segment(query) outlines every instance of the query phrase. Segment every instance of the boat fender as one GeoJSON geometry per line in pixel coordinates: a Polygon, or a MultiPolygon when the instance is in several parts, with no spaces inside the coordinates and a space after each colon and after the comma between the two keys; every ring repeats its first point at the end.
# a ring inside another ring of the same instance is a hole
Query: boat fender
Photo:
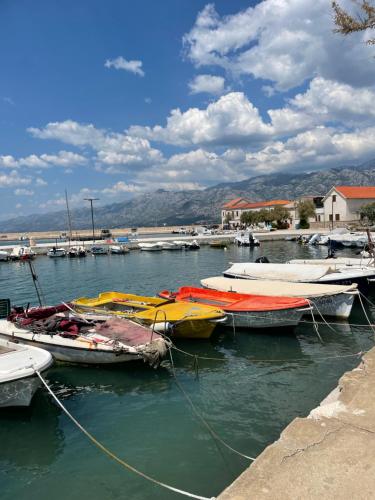
{"type": "Polygon", "coordinates": [[[156,333],[166,333],[170,331],[172,326],[171,323],[162,321],[162,322],[155,323],[152,325],[153,329],[156,333]]]}

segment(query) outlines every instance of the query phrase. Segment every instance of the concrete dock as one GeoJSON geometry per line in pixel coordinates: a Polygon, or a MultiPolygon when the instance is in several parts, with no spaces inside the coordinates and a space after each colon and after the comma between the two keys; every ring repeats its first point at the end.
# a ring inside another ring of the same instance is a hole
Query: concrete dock
{"type": "Polygon", "coordinates": [[[307,418],[296,418],[281,434],[279,440],[266,448],[247,470],[217,498],[221,500],[340,500],[367,500],[375,498],[375,347],[365,355],[357,368],[344,374],[340,379],[338,387],[313,410],[307,418]]]}

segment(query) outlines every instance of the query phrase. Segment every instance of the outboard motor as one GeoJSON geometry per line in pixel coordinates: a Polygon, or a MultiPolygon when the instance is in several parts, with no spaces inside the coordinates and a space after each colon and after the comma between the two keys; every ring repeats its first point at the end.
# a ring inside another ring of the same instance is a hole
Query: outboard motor
{"type": "Polygon", "coordinates": [[[270,263],[269,259],[265,256],[262,256],[260,257],[255,260],[255,263],[270,263]]]}

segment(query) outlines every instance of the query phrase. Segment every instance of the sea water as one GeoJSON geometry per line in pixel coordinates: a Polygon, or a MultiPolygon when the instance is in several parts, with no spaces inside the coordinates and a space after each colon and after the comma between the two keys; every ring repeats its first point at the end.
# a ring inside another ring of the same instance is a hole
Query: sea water
{"type": "MultiPolygon", "coordinates": [[[[218,359],[199,361],[197,371],[191,358],[179,353],[173,354],[178,381],[197,409],[217,435],[233,448],[254,458],[277,438],[282,430],[293,418],[306,416],[336,385],[340,376],[360,363],[358,357],[340,357],[366,350],[374,344],[369,328],[354,327],[345,322],[334,326],[335,331],[320,325],[321,344],[310,323],[302,323],[293,331],[282,328],[276,332],[259,331],[254,332],[226,329],[217,330],[209,341],[179,341],[177,347],[194,354],[218,359]]],[[[88,431],[119,457],[157,480],[202,496],[216,496],[251,463],[216,441],[195,415],[174,379],[170,365],[156,370],[137,362],[113,367],[85,367],[57,364],[46,372],[47,381],[66,407],[88,431]]],[[[25,500],[174,499],[180,496],[153,484],[121,467],[92,445],[43,390],[39,389],[30,408],[0,411],[0,500],[25,500]]],[[[231,247],[226,251],[203,246],[199,251],[163,252],[131,252],[125,255],[88,256],[82,259],[52,259],[38,256],[34,264],[46,301],[51,304],[112,290],[152,295],[163,289],[175,290],[179,286],[198,285],[202,278],[219,275],[234,261],[252,261],[262,255],[279,262],[294,258],[325,258],[328,249],[303,247],[291,242],[264,242],[256,249],[231,247]]],[[[14,304],[38,304],[27,262],[0,263],[0,296],[9,297],[14,304]]],[[[349,322],[363,324],[366,320],[357,304],[349,322]]],[[[348,249],[340,255],[353,255],[348,249]]]]}

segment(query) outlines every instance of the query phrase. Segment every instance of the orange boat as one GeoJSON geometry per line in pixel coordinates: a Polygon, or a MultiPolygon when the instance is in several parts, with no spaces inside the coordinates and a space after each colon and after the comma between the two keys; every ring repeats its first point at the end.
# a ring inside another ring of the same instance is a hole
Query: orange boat
{"type": "Polygon", "coordinates": [[[182,287],[175,293],[165,290],[159,293],[160,297],[178,301],[193,302],[215,306],[221,308],[227,315],[227,324],[245,328],[271,328],[285,326],[296,326],[304,314],[311,309],[309,301],[303,298],[289,297],[268,296],[244,294],[232,292],[225,292],[208,289],[191,287],[182,287]]]}

